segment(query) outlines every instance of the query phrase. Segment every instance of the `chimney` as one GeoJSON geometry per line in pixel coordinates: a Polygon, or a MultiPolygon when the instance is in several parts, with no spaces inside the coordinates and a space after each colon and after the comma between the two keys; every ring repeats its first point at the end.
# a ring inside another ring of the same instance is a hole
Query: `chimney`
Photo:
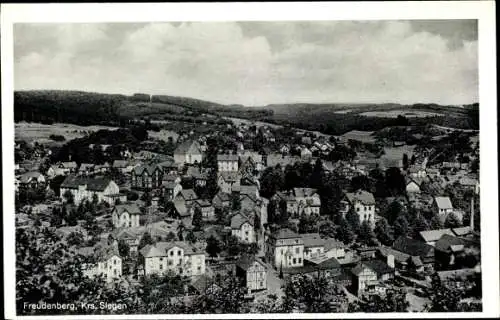
{"type": "Polygon", "coordinates": [[[389,254],[387,257],[387,264],[389,267],[394,269],[395,268],[394,255],[389,254]]]}
{"type": "Polygon", "coordinates": [[[471,203],[470,220],[470,227],[471,231],[474,231],[474,197],[472,197],[471,199],[471,203]]]}

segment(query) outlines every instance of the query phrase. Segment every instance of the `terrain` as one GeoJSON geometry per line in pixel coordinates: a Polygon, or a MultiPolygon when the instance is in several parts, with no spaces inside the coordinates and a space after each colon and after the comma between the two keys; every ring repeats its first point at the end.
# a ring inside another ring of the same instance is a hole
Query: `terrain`
{"type": "Polygon", "coordinates": [[[131,96],[73,91],[40,90],[38,91],[15,91],[14,96],[14,107],[15,121],[39,122],[47,124],[62,122],[86,126],[91,125],[121,126],[134,119],[164,120],[170,123],[189,123],[198,125],[206,122],[221,124],[228,123],[228,119],[244,119],[263,123],[295,127],[301,129],[320,132],[332,135],[340,135],[352,130],[375,131],[392,126],[433,124],[446,127],[470,130],[479,130],[479,104],[460,106],[444,106],[433,104],[415,104],[411,105],[391,104],[275,104],[257,107],[247,107],[239,105],[225,105],[197,99],[162,95],[136,94],[131,96]]]}

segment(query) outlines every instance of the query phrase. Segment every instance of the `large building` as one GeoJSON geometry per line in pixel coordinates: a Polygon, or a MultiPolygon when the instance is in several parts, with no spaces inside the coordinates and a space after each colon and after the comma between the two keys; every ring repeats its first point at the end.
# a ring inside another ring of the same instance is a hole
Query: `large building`
{"type": "Polygon", "coordinates": [[[132,203],[130,204],[123,204],[117,205],[113,208],[112,213],[112,218],[113,224],[115,228],[126,227],[137,227],[141,225],[141,219],[142,213],[140,209],[136,204],[132,203]]]}
{"type": "Polygon", "coordinates": [[[84,256],[96,258],[96,263],[82,264],[83,274],[91,278],[98,276],[103,276],[106,281],[109,282],[120,279],[122,275],[122,260],[118,251],[117,246],[110,246],[108,247],[99,246],[95,247],[82,247],[77,251],[84,256]]]}
{"type": "Polygon", "coordinates": [[[89,178],[72,176],[68,176],[63,182],[60,187],[60,194],[61,200],[65,201],[67,192],[72,194],[74,203],[77,205],[86,199],[92,201],[95,194],[99,202],[103,201],[113,205],[117,199],[123,200],[124,196],[120,194],[118,185],[112,180],[105,178],[89,178]]]}
{"type": "Polygon", "coordinates": [[[254,225],[253,219],[243,214],[239,213],[232,217],[231,222],[231,234],[236,237],[241,241],[247,243],[251,243],[255,242],[255,238],[254,225]]]}
{"type": "Polygon", "coordinates": [[[131,173],[131,184],[132,188],[143,189],[154,189],[159,188],[162,184],[162,177],[163,173],[159,166],[152,166],[144,165],[140,166],[134,168],[131,173]]]}
{"type": "Polygon", "coordinates": [[[238,155],[234,154],[218,154],[217,157],[218,171],[221,172],[237,172],[238,170],[238,163],[239,159],[238,155]]]}
{"type": "Polygon", "coordinates": [[[236,276],[242,279],[244,284],[249,291],[263,290],[267,288],[267,275],[266,268],[263,262],[258,259],[254,257],[242,257],[236,264],[236,276]]]}
{"type": "Polygon", "coordinates": [[[174,159],[175,163],[186,164],[193,164],[202,162],[203,154],[200,144],[196,141],[185,141],[177,147],[174,153],[174,159]]]}
{"type": "Polygon", "coordinates": [[[174,242],[158,242],[152,245],[147,245],[139,251],[144,258],[144,274],[147,276],[153,274],[164,274],[170,271],[174,274],[182,276],[196,276],[205,274],[205,252],[187,243],[187,242],[176,241],[174,242]]]}
{"type": "Polygon", "coordinates": [[[342,207],[341,212],[344,216],[352,209],[359,217],[360,222],[367,221],[372,224],[374,224],[375,214],[375,199],[372,193],[363,190],[359,190],[354,193],[346,193],[344,200],[341,201],[341,205],[342,207]]]}
{"type": "Polygon", "coordinates": [[[285,268],[300,267],[304,265],[304,242],[300,235],[287,228],[281,229],[276,233],[270,234],[266,242],[266,248],[265,253],[267,261],[276,268],[285,268]]]}

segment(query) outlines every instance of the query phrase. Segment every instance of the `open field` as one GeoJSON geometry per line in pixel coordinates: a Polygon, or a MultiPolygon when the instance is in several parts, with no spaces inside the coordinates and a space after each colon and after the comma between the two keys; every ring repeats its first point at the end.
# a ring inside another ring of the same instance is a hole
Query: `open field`
{"type": "MultiPolygon", "coordinates": [[[[113,130],[118,128],[116,127],[100,126],[96,125],[88,126],[81,126],[65,123],[55,123],[50,125],[38,123],[18,122],[20,123],[15,123],[15,138],[27,141],[28,142],[49,143],[55,143],[50,138],[51,135],[61,135],[65,137],[66,141],[85,136],[86,133],[94,132],[99,130],[106,129],[113,130]]],[[[65,141],[60,142],[65,144],[65,141]]]]}
{"type": "Polygon", "coordinates": [[[390,110],[386,111],[371,111],[360,113],[360,115],[370,117],[396,118],[400,115],[409,118],[425,117],[444,116],[443,114],[439,113],[425,111],[415,110],[390,110]]]}

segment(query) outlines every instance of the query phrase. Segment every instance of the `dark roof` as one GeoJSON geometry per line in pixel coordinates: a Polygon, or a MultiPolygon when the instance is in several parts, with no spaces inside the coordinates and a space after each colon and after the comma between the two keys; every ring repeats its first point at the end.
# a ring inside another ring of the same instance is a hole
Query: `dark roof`
{"type": "Polygon", "coordinates": [[[188,154],[186,153],[195,154],[201,154],[200,146],[198,142],[196,141],[186,141],[182,143],[175,149],[174,154],[188,154]]]}
{"type": "Polygon", "coordinates": [[[116,204],[115,209],[118,215],[120,215],[124,212],[128,212],[130,214],[140,214],[142,213],[140,209],[137,204],[133,203],[129,203],[131,204],[123,204],[117,205],[116,204]]]}
{"type": "Polygon", "coordinates": [[[422,241],[409,238],[404,236],[401,236],[394,242],[393,247],[394,249],[413,256],[425,256],[429,254],[433,249],[433,247],[429,245],[422,241]]]}
{"type": "Polygon", "coordinates": [[[373,205],[375,204],[375,200],[373,194],[369,192],[362,190],[358,190],[357,192],[353,193],[346,193],[346,196],[350,203],[355,203],[353,202],[358,201],[365,205],[373,205]]]}
{"type": "Polygon", "coordinates": [[[87,185],[87,190],[100,191],[104,191],[107,186],[113,181],[107,178],[94,178],[78,177],[70,175],[72,176],[67,176],[61,185],[61,188],[77,189],[81,185],[87,185]]]}
{"type": "Polygon", "coordinates": [[[254,256],[243,256],[237,261],[236,265],[245,271],[256,262],[264,266],[264,264],[258,259],[254,256]]]}
{"type": "Polygon", "coordinates": [[[284,239],[297,238],[301,238],[300,235],[294,232],[291,229],[287,228],[283,228],[285,229],[281,229],[276,233],[271,236],[276,239],[284,239]]]}
{"type": "Polygon", "coordinates": [[[379,275],[381,275],[394,272],[394,269],[390,267],[384,262],[380,260],[370,260],[368,261],[363,262],[363,263],[373,270],[379,275]]]}
{"type": "Polygon", "coordinates": [[[243,224],[247,222],[248,223],[253,226],[253,221],[246,216],[240,213],[232,217],[231,222],[231,228],[234,229],[240,229],[243,224]]]}
{"type": "Polygon", "coordinates": [[[308,264],[306,259],[305,262],[306,263],[303,267],[293,268],[286,270],[282,270],[288,274],[292,274],[309,273],[322,270],[326,270],[339,269],[341,268],[341,266],[337,259],[333,257],[318,264],[308,264]]]}
{"type": "Polygon", "coordinates": [[[452,251],[454,245],[455,246],[463,246],[465,242],[461,239],[453,236],[452,235],[444,234],[435,244],[435,249],[440,251],[443,252],[447,252],[452,251]]]}

